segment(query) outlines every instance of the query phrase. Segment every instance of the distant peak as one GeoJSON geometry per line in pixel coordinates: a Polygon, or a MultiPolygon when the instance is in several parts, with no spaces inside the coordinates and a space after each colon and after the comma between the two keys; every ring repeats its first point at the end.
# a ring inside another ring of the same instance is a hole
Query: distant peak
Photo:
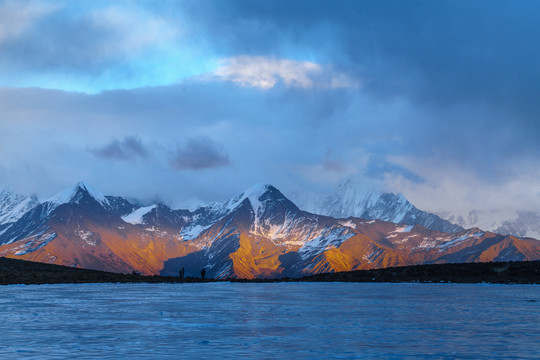
{"type": "Polygon", "coordinates": [[[75,188],[87,189],[90,188],[84,181],[80,181],[76,183],[74,187],[75,188]]]}
{"type": "Polygon", "coordinates": [[[81,199],[78,195],[81,191],[86,193],[95,200],[103,205],[109,204],[109,200],[100,192],[91,187],[83,181],[79,181],[71,188],[60,192],[45,201],[45,202],[52,203],[59,205],[67,203],[76,203],[81,199]]]}
{"type": "Polygon", "coordinates": [[[401,201],[403,203],[409,203],[408,199],[401,193],[397,193],[396,195],[400,202],[401,201]]]}
{"type": "Polygon", "coordinates": [[[258,196],[260,197],[262,195],[266,192],[271,189],[275,189],[271,184],[263,183],[257,183],[245,190],[243,194],[245,197],[258,196]]]}
{"type": "Polygon", "coordinates": [[[270,184],[264,183],[259,183],[252,186],[247,189],[240,195],[230,200],[223,204],[225,211],[231,211],[237,207],[241,204],[247,199],[251,205],[252,208],[255,212],[261,205],[261,201],[265,201],[265,202],[271,199],[275,200],[279,200],[286,199],[275,187],[270,184]],[[263,200],[259,199],[263,199],[263,195],[266,198],[263,200]]]}
{"type": "Polygon", "coordinates": [[[241,197],[241,201],[245,200],[246,198],[250,200],[249,201],[253,210],[257,212],[260,205],[260,199],[265,193],[274,188],[272,185],[263,183],[257,183],[249,188],[243,193],[241,197]]]}

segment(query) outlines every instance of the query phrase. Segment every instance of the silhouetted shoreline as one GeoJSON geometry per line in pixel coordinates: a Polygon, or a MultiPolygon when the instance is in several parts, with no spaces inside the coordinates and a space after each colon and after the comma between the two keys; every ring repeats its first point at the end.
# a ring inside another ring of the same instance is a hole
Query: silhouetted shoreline
{"type": "Polygon", "coordinates": [[[540,284],[540,261],[440,264],[411,266],[321,274],[297,278],[263,279],[206,279],[187,277],[142,276],[135,274],[123,274],[76,268],[0,257],[0,285],[21,284],[50,284],[73,283],[175,283],[230,282],[253,283],[294,282],[373,282],[466,283],[534,284],[540,284]]]}

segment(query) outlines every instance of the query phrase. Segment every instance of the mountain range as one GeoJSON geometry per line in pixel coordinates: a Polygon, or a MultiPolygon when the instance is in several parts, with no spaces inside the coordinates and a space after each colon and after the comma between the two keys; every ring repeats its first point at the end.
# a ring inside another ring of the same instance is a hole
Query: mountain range
{"type": "Polygon", "coordinates": [[[525,210],[505,210],[500,209],[491,211],[473,210],[462,214],[448,213],[438,215],[450,222],[455,223],[463,227],[480,227],[484,229],[488,229],[498,233],[512,235],[520,237],[527,237],[540,238],[540,212],[525,210]]]}
{"type": "Polygon", "coordinates": [[[337,190],[331,194],[326,196],[310,196],[307,200],[305,197],[297,200],[300,207],[305,210],[314,213],[338,218],[355,217],[371,220],[381,220],[412,225],[421,225],[425,227],[443,232],[452,233],[464,230],[464,227],[457,225],[434,214],[420,210],[408,201],[402,194],[398,194],[386,192],[367,191],[353,178],[349,178],[338,186],[337,190]]]}
{"type": "Polygon", "coordinates": [[[215,203],[193,210],[175,210],[161,203],[141,207],[119,196],[106,196],[82,182],[42,202],[13,194],[3,194],[8,201],[0,203],[0,212],[4,219],[0,226],[0,256],[100,270],[123,272],[139,271],[144,274],[176,275],[183,266],[187,276],[197,276],[204,267],[209,277],[267,278],[289,276],[294,277],[316,273],[420,264],[491,261],[515,261],[540,259],[540,241],[533,239],[502,235],[477,228],[462,229],[434,215],[420,211],[400,195],[363,198],[361,217],[348,216],[344,206],[355,203],[346,201],[328,200],[328,213],[336,216],[319,215],[302,210],[269,183],[255,185],[236,197],[221,203],[215,203]],[[386,220],[373,219],[376,215],[386,220]]]}
{"type": "Polygon", "coordinates": [[[413,205],[401,194],[368,190],[355,177],[351,177],[340,184],[335,191],[327,195],[298,196],[295,192],[293,195],[297,195],[296,202],[302,209],[313,213],[335,217],[346,217],[351,216],[369,219],[376,219],[414,225],[420,225],[443,232],[455,232],[475,227],[501,234],[519,237],[530,237],[540,239],[540,211],[500,209],[490,210],[473,210],[462,213],[445,212],[436,214],[420,210],[413,205]]]}

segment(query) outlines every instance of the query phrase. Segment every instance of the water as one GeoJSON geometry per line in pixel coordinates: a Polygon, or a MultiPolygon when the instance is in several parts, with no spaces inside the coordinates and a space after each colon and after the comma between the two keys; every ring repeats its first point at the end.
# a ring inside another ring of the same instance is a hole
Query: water
{"type": "Polygon", "coordinates": [[[208,283],[204,284],[103,284],[6,286],[0,287],[0,359],[29,358],[41,359],[76,358],[221,359],[243,358],[264,359],[472,359],[540,359],[540,286],[530,285],[373,284],[337,283],[283,283],[261,284],[208,283]]]}

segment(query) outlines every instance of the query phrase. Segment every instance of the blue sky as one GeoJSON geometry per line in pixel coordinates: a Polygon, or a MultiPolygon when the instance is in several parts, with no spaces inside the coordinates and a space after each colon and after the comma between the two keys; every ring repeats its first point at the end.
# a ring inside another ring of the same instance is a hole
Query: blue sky
{"type": "Polygon", "coordinates": [[[349,176],[360,178],[369,188],[402,192],[419,207],[432,211],[505,208],[537,209],[540,198],[539,135],[540,48],[536,43],[540,33],[540,6],[534,2],[490,1],[292,1],[0,1],[0,185],[45,197],[82,179],[106,193],[127,195],[148,201],[162,199],[176,205],[192,198],[204,202],[227,199],[256,182],[271,182],[286,193],[328,191],[349,176]]]}

